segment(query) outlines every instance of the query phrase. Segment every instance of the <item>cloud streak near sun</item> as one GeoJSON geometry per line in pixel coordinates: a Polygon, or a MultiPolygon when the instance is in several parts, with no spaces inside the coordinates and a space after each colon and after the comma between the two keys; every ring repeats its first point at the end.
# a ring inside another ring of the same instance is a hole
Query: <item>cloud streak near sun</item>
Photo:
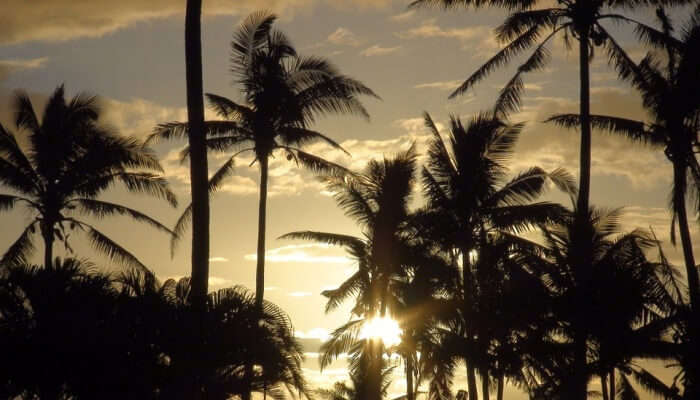
{"type": "MultiPolygon", "coordinates": [[[[352,258],[342,255],[342,249],[324,244],[305,244],[289,245],[273,249],[267,250],[265,257],[265,262],[280,263],[292,262],[301,263],[343,264],[349,264],[353,262],[352,258]]],[[[248,261],[257,261],[257,254],[245,254],[244,259],[248,261]]]]}

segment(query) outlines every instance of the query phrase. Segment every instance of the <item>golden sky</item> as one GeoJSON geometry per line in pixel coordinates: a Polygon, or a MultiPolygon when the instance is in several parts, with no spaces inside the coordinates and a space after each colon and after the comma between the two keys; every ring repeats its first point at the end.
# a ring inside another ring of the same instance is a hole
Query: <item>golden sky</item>
{"type": "MultiPolygon", "coordinates": [[[[490,107],[497,92],[518,64],[494,74],[465,96],[447,101],[447,95],[500,47],[491,31],[504,17],[499,11],[406,10],[408,0],[205,0],[203,28],[204,91],[239,98],[228,71],[229,41],[239,19],[253,9],[270,8],[281,16],[276,25],[287,33],[300,53],[329,57],[344,73],[364,82],[383,98],[366,102],[372,121],[346,117],[329,117],[313,127],[339,141],[353,157],[316,145],[310,149],[350,168],[361,168],[367,160],[398,152],[414,142],[423,149],[427,138],[420,114],[428,110],[435,121],[445,122],[451,114],[465,117],[490,107]]],[[[0,8],[0,122],[13,129],[8,108],[12,89],[28,89],[37,105],[58,85],[65,82],[69,96],[83,90],[99,95],[104,106],[104,120],[126,134],[146,137],[157,123],[185,119],[183,0],[4,0],[0,8]]],[[[322,290],[336,286],[353,271],[353,263],[339,250],[315,244],[275,240],[284,232],[309,229],[354,234],[359,231],[312,176],[278,156],[271,164],[268,210],[266,297],[289,312],[301,337],[320,337],[349,318],[343,310],[324,316],[322,290]]],[[[663,154],[599,133],[594,135],[592,157],[592,203],[604,207],[625,207],[624,228],[653,228],[660,239],[668,241],[670,216],[667,210],[672,171],[663,154]]],[[[528,123],[511,166],[514,172],[536,164],[548,170],[562,166],[577,175],[579,135],[539,123],[552,114],[578,110],[578,55],[554,41],[548,70],[527,76],[523,108],[511,120],[528,123]]],[[[254,288],[258,167],[248,168],[252,158],[239,158],[235,175],[212,200],[211,289],[238,284],[254,288]]],[[[125,219],[100,221],[98,225],[163,278],[189,275],[189,240],[184,240],[172,260],[166,236],[125,219]]],[[[592,111],[626,117],[644,118],[640,100],[634,91],[618,81],[603,52],[595,56],[591,69],[592,111]]],[[[188,169],[177,160],[183,143],[169,143],[156,146],[182,207],[178,210],[165,209],[159,202],[126,196],[118,190],[105,195],[146,211],[172,227],[188,199],[188,169]]],[[[28,217],[19,211],[1,214],[0,252],[15,240],[28,217]]],[[[311,380],[329,383],[345,375],[341,362],[320,377],[313,356],[306,362],[311,380]]],[[[636,60],[645,53],[625,27],[610,27],[636,60]]],[[[80,257],[89,257],[108,268],[117,268],[76,241],[80,257]]],[[[650,22],[653,11],[643,9],[637,17],[650,22]]],[[[211,155],[211,168],[224,161],[221,156],[211,155]]],[[[680,254],[669,248],[672,260],[680,261],[680,254]]],[[[700,235],[697,224],[691,224],[693,237],[700,235]]],[[[567,202],[564,196],[553,195],[553,199],[567,202]]]]}

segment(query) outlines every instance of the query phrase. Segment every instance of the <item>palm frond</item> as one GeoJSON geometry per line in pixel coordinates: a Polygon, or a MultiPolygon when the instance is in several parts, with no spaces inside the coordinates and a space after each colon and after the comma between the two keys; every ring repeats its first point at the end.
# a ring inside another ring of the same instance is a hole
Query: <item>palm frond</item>
{"type": "Polygon", "coordinates": [[[535,49],[525,62],[519,66],[517,72],[501,90],[494,106],[494,111],[499,115],[507,115],[511,112],[517,112],[520,106],[521,97],[524,86],[522,79],[523,74],[534,71],[543,69],[550,57],[549,52],[546,46],[549,40],[562,29],[566,29],[567,25],[564,25],[553,30],[535,49]]]}
{"type": "Polygon", "coordinates": [[[515,57],[531,46],[535,44],[541,33],[544,27],[538,26],[533,26],[508,44],[495,55],[488,60],[481,66],[454,91],[450,94],[449,98],[453,98],[465,93],[477,83],[486,78],[493,71],[509,63],[515,57]]]}
{"type": "Polygon", "coordinates": [[[318,142],[321,142],[331,146],[333,148],[341,151],[348,155],[350,155],[339,143],[325,135],[309,129],[298,127],[291,126],[282,128],[280,134],[280,138],[283,144],[287,146],[302,147],[306,145],[318,142]]]}
{"type": "Polygon", "coordinates": [[[337,75],[324,80],[319,83],[300,91],[296,96],[300,109],[304,111],[305,122],[313,122],[317,116],[322,116],[330,114],[340,114],[359,115],[369,120],[369,113],[356,96],[364,95],[379,99],[380,97],[368,87],[359,81],[342,75],[337,75]]]}
{"type": "Polygon", "coordinates": [[[247,67],[254,52],[259,46],[263,45],[267,38],[277,17],[272,13],[263,10],[251,14],[243,21],[234,34],[231,44],[231,58],[232,64],[239,67],[233,68],[232,72],[236,75],[243,77],[247,71],[247,67]]]}
{"type": "Polygon", "coordinates": [[[365,271],[358,270],[351,276],[344,281],[340,286],[335,289],[322,291],[322,295],[327,298],[325,313],[329,313],[337,309],[344,302],[350,298],[358,295],[364,288],[366,290],[365,271]]]}
{"type": "MultiPolygon", "coordinates": [[[[655,145],[662,145],[666,144],[657,136],[650,132],[645,123],[639,121],[604,115],[590,115],[590,123],[593,128],[623,136],[634,141],[655,145]]],[[[580,127],[581,123],[579,114],[559,114],[548,118],[543,122],[548,123],[554,123],[559,126],[570,129],[580,127]]]]}
{"type": "Polygon", "coordinates": [[[167,179],[158,175],[147,173],[122,172],[109,176],[100,177],[96,182],[90,182],[94,185],[87,184],[77,193],[84,193],[86,189],[95,187],[95,184],[99,185],[100,181],[105,178],[108,182],[110,177],[118,181],[122,182],[128,191],[134,193],[145,193],[165,200],[173,207],[177,206],[177,199],[175,195],[170,189],[167,179]]]}
{"type": "Polygon", "coordinates": [[[149,271],[148,267],[139,261],[135,256],[89,224],[80,221],[69,219],[70,222],[73,222],[86,232],[93,248],[99,252],[104,254],[111,260],[130,268],[137,268],[145,271],[149,271]]]}
{"type": "Polygon", "coordinates": [[[292,150],[297,161],[303,166],[317,173],[332,174],[338,176],[352,175],[352,172],[340,165],[326,160],[322,158],[311,154],[298,149],[294,149],[292,150]]]}
{"type": "Polygon", "coordinates": [[[28,257],[34,251],[34,246],[32,242],[31,235],[35,232],[38,221],[36,219],[29,224],[15,241],[4,254],[0,260],[0,265],[5,266],[15,264],[24,264],[28,262],[28,257]]]}
{"type": "Polygon", "coordinates": [[[235,121],[251,120],[254,112],[248,107],[237,103],[225,97],[210,93],[206,93],[205,96],[209,103],[210,107],[214,109],[219,116],[228,120],[235,121]]]}
{"type": "Polygon", "coordinates": [[[125,206],[99,200],[83,198],[69,200],[69,205],[74,204],[78,206],[82,211],[95,217],[100,218],[117,214],[128,216],[137,221],[145,223],[155,228],[171,235],[175,235],[174,232],[156,220],[138,211],[125,206]]]}
{"type": "Polygon", "coordinates": [[[353,236],[347,235],[314,231],[298,231],[294,232],[291,232],[278,237],[278,239],[285,240],[306,240],[329,244],[331,245],[347,247],[351,249],[356,248],[360,248],[364,246],[364,242],[359,238],[353,236]]]}
{"type": "Polygon", "coordinates": [[[620,374],[620,379],[618,383],[616,390],[617,397],[621,400],[639,400],[639,395],[638,395],[625,374],[620,374]]]}
{"type": "Polygon", "coordinates": [[[36,114],[30,99],[28,93],[22,90],[17,90],[13,99],[14,119],[15,125],[20,129],[25,129],[31,132],[37,132],[40,128],[39,121],[36,114]]]}

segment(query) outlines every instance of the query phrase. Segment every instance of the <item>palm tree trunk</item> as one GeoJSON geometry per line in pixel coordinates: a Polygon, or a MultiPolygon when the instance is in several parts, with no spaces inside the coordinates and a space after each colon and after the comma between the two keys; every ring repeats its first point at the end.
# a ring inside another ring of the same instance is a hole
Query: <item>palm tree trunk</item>
{"type": "Polygon", "coordinates": [[[488,400],[490,399],[489,388],[489,378],[488,373],[484,371],[481,376],[482,380],[482,396],[483,400],[488,400]]]}
{"type": "Polygon", "coordinates": [[[579,41],[580,65],[580,107],[581,129],[580,156],[580,167],[579,190],[577,204],[578,211],[581,213],[587,213],[589,206],[591,167],[591,137],[590,114],[590,83],[589,60],[589,51],[588,46],[589,38],[587,29],[581,29],[579,41]]]}
{"type": "Polygon", "coordinates": [[[208,171],[204,125],[203,85],[202,68],[201,31],[201,12],[202,0],[187,0],[185,27],[187,106],[189,126],[188,133],[190,152],[190,170],[192,201],[192,268],[191,275],[192,297],[193,304],[200,309],[204,308],[208,287],[209,263],[209,209],[208,186],[208,171]]]}
{"type": "MultiPolygon", "coordinates": [[[[577,202],[578,217],[583,221],[588,216],[590,189],[591,167],[591,138],[590,115],[590,81],[589,58],[589,27],[587,26],[579,30],[580,94],[580,111],[581,125],[579,190],[577,202]]],[[[574,344],[574,369],[572,377],[572,400],[586,400],[587,396],[586,349],[587,336],[580,325],[575,333],[574,344]]],[[[582,268],[586,269],[590,266],[587,261],[591,255],[587,251],[583,251],[582,257],[579,261],[582,268]]],[[[582,236],[580,240],[586,240],[582,236]]]]}
{"type": "Polygon", "coordinates": [[[610,396],[610,400],[615,400],[616,394],[615,370],[614,368],[613,368],[610,373],[610,380],[609,378],[610,384],[610,392],[609,390],[610,396]]]}
{"type": "MultiPolygon", "coordinates": [[[[188,138],[190,150],[190,173],[192,204],[191,302],[194,308],[199,311],[198,326],[199,346],[204,346],[204,313],[206,309],[206,299],[208,290],[209,262],[209,209],[208,186],[208,168],[204,127],[203,85],[201,38],[201,14],[202,0],[187,0],[185,22],[185,35],[186,79],[188,122],[188,138]]],[[[194,355],[192,395],[193,400],[203,397],[201,380],[198,373],[201,368],[203,347],[194,355]]]]}
{"type": "Polygon", "coordinates": [[[601,384],[601,388],[603,400],[610,400],[609,398],[608,391],[607,372],[604,372],[600,374],[601,384]]]}
{"type": "MultiPolygon", "coordinates": [[[[463,277],[462,281],[463,285],[463,296],[465,315],[470,305],[470,298],[473,288],[471,276],[471,270],[469,256],[469,246],[465,246],[461,249],[462,263],[462,273],[463,277]]],[[[469,400],[478,400],[478,396],[477,389],[475,369],[472,363],[465,358],[468,386],[468,390],[469,400]]],[[[465,329],[467,342],[472,340],[472,336],[469,329],[465,329]]],[[[468,325],[468,321],[464,321],[465,327],[468,325]]]]}
{"type": "MultiPolygon", "coordinates": [[[[258,312],[262,315],[264,295],[265,242],[266,226],[266,208],[268,184],[268,166],[269,160],[267,156],[262,156],[259,160],[261,170],[258,225],[257,252],[255,306],[258,312]]],[[[250,363],[245,366],[244,377],[245,384],[249,386],[243,391],[242,400],[250,400],[253,375],[253,365],[250,363]]]]}
{"type": "Polygon", "coordinates": [[[40,227],[45,246],[44,259],[44,268],[50,268],[53,264],[53,244],[54,240],[53,227],[53,223],[42,223],[40,227]]]}
{"type": "Polygon", "coordinates": [[[478,400],[477,386],[476,381],[476,375],[474,366],[470,362],[467,365],[467,377],[469,400],[478,400]]]}
{"type": "MultiPolygon", "coordinates": [[[[681,160],[673,160],[674,176],[673,206],[678,218],[678,228],[680,232],[681,242],[683,252],[689,291],[691,315],[689,324],[691,348],[700,348],[700,282],[694,258],[688,222],[687,211],[685,201],[685,190],[681,189],[686,187],[686,169],[681,160]]],[[[700,362],[695,358],[691,365],[684,365],[687,378],[686,390],[686,394],[690,393],[695,397],[700,391],[700,362]]]]}
{"type": "Polygon", "coordinates": [[[406,359],[406,387],[407,391],[406,400],[415,400],[415,396],[413,378],[414,371],[413,358],[411,354],[409,354],[406,359]]]}
{"type": "Polygon", "coordinates": [[[260,158],[261,177],[260,184],[259,210],[258,227],[257,250],[256,283],[256,294],[255,303],[258,310],[262,310],[264,294],[265,253],[266,216],[266,208],[268,184],[268,156],[266,155],[260,158]]]}
{"type": "Polygon", "coordinates": [[[504,392],[504,376],[502,372],[498,377],[497,380],[497,400],[503,400],[504,392]]]}
{"type": "MultiPolygon", "coordinates": [[[[685,201],[685,193],[678,193],[675,189],[673,194],[674,200],[674,208],[678,218],[678,228],[679,228],[689,288],[691,309],[695,315],[698,313],[698,307],[700,307],[700,286],[697,268],[696,269],[689,229],[687,213],[685,201]]],[[[680,162],[674,162],[674,189],[677,187],[685,187],[686,171],[680,162]]]]}

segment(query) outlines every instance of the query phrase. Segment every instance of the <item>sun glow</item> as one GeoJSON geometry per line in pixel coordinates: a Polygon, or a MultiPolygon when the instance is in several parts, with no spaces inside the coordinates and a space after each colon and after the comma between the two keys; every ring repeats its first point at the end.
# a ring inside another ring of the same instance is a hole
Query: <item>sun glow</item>
{"type": "Polygon", "coordinates": [[[360,339],[368,339],[376,338],[382,340],[385,346],[389,347],[397,345],[401,342],[401,337],[402,331],[396,321],[388,317],[383,317],[379,318],[373,318],[365,322],[360,333],[360,339]]]}

